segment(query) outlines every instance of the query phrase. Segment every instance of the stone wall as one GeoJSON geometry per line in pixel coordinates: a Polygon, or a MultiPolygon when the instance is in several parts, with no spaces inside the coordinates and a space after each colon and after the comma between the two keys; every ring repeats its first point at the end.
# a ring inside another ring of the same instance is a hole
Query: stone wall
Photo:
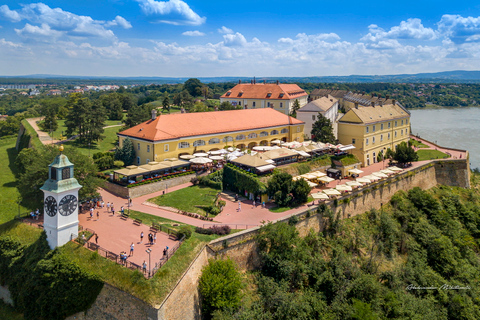
{"type": "Polygon", "coordinates": [[[104,284],[104,286],[93,305],[87,311],[78,313],[67,318],[67,320],[119,320],[140,319],[157,320],[157,310],[145,302],[108,284],[104,284]]]}
{"type": "Polygon", "coordinates": [[[187,175],[178,177],[170,179],[129,188],[121,186],[117,184],[113,183],[107,181],[104,186],[104,189],[120,197],[125,198],[134,198],[149,194],[160,191],[165,190],[167,186],[170,188],[186,183],[190,182],[196,175],[195,173],[187,175]]]}

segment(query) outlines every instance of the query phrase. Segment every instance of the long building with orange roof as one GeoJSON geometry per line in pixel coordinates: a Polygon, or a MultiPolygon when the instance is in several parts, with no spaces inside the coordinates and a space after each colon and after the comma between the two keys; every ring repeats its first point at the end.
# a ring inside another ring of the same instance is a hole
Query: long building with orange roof
{"type": "Polygon", "coordinates": [[[273,140],[290,141],[303,141],[304,127],[304,122],[269,108],[261,109],[248,109],[210,112],[170,114],[157,116],[154,109],[151,119],[136,126],[117,133],[119,140],[119,146],[123,147],[123,141],[127,138],[131,139],[134,145],[137,159],[136,164],[140,165],[153,161],[161,161],[168,158],[178,157],[181,155],[218,150],[228,146],[234,146],[241,149],[252,148],[259,145],[270,145],[273,140]]]}
{"type": "Polygon", "coordinates": [[[271,108],[285,114],[290,114],[296,99],[298,100],[300,108],[308,103],[308,93],[295,84],[281,84],[277,81],[276,83],[257,83],[255,80],[250,83],[239,83],[220,97],[221,102],[227,101],[236,106],[239,105],[247,109],[271,108]]]}

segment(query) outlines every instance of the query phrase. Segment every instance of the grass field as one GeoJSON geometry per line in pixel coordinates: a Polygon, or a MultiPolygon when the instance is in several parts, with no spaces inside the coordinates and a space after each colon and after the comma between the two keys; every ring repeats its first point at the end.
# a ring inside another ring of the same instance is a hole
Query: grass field
{"type": "Polygon", "coordinates": [[[429,146],[428,146],[423,143],[419,141],[414,139],[410,139],[410,142],[412,146],[419,148],[429,148],[429,146]]]}
{"type": "Polygon", "coordinates": [[[212,188],[201,186],[193,186],[185,188],[148,200],[158,205],[170,207],[189,212],[197,213],[205,216],[205,212],[203,209],[195,207],[195,205],[211,205],[213,202],[218,191],[218,190],[212,188]]]}
{"type": "Polygon", "coordinates": [[[177,230],[180,226],[184,225],[183,223],[165,218],[152,215],[146,213],[140,212],[134,210],[130,210],[130,218],[135,219],[141,219],[143,224],[148,225],[153,225],[151,224],[155,222],[155,223],[163,225],[169,228],[177,230]]]}
{"type": "MultiPolygon", "coordinates": [[[[65,136],[66,134],[67,129],[65,125],[65,120],[57,120],[58,126],[57,130],[56,130],[51,133],[48,134],[51,136],[53,136],[54,139],[58,139],[59,140],[62,135],[62,131],[65,136]]],[[[105,121],[105,126],[110,126],[115,125],[122,124],[122,121],[120,120],[109,120],[105,121]]]]}
{"type": "Polygon", "coordinates": [[[81,145],[75,140],[69,141],[64,143],[64,145],[68,145],[76,147],[80,152],[86,155],[92,155],[98,152],[104,152],[115,148],[117,139],[116,133],[120,131],[123,127],[113,127],[109,128],[106,128],[103,135],[106,137],[104,139],[96,143],[94,143],[89,146],[85,146],[81,145]]]}
{"type": "Polygon", "coordinates": [[[442,152],[437,150],[430,149],[428,150],[419,150],[417,151],[418,157],[418,161],[426,160],[437,159],[448,158],[448,155],[442,152]]]}
{"type": "MultiPolygon", "coordinates": [[[[271,212],[277,213],[281,213],[292,209],[295,209],[295,207],[277,207],[279,206],[271,208],[268,210],[271,212]]],[[[309,196],[306,203],[309,203],[313,201],[314,200],[313,197],[309,196]]]]}

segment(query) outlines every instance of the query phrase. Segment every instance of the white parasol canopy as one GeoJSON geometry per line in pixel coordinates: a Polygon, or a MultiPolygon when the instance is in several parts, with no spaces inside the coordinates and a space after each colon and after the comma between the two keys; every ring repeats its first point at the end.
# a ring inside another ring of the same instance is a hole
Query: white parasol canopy
{"type": "Polygon", "coordinates": [[[320,177],[318,180],[322,181],[327,183],[336,180],[327,176],[322,176],[324,177],[320,177]]]}
{"type": "Polygon", "coordinates": [[[312,188],[317,186],[317,184],[310,181],[306,181],[310,188],[311,187],[312,188]]]}
{"type": "Polygon", "coordinates": [[[298,181],[296,180],[304,179],[304,177],[300,176],[296,176],[291,179],[294,181],[298,181]]]}
{"type": "Polygon", "coordinates": [[[357,178],[356,181],[360,183],[371,183],[371,180],[365,177],[360,177],[362,178],[357,178]]]}
{"type": "Polygon", "coordinates": [[[213,162],[213,160],[206,158],[202,157],[198,157],[198,158],[191,159],[190,162],[197,164],[205,164],[213,162]]]}
{"type": "Polygon", "coordinates": [[[372,175],[382,178],[386,178],[389,177],[385,174],[381,172],[376,172],[372,173],[372,175]]]}
{"type": "Polygon", "coordinates": [[[339,184],[341,185],[337,185],[336,188],[337,190],[342,191],[352,191],[352,187],[344,184],[339,184]]]}
{"type": "Polygon", "coordinates": [[[278,140],[280,139],[276,139],[272,141],[269,143],[276,144],[280,144],[284,141],[278,140]]]}
{"type": "Polygon", "coordinates": [[[213,156],[208,157],[213,160],[224,160],[224,157],[222,156],[217,155],[213,155],[213,156]]]}
{"type": "Polygon", "coordinates": [[[381,173],[385,174],[389,175],[387,174],[391,174],[395,173],[395,171],[387,169],[383,169],[385,170],[380,170],[381,173]]]}
{"type": "Polygon", "coordinates": [[[229,152],[224,149],[219,149],[221,150],[217,150],[211,151],[208,153],[211,155],[219,155],[224,154],[229,152]]]}
{"type": "Polygon", "coordinates": [[[268,151],[273,149],[273,147],[269,146],[256,146],[252,148],[253,150],[258,151],[268,151]]]}
{"type": "Polygon", "coordinates": [[[363,171],[355,168],[353,169],[347,170],[351,173],[354,174],[358,174],[363,173],[363,171]]]}
{"type": "Polygon", "coordinates": [[[404,170],[395,166],[392,166],[388,168],[389,170],[396,171],[402,171],[404,170]]]}
{"type": "Polygon", "coordinates": [[[338,190],[334,189],[327,189],[322,191],[324,192],[324,193],[330,196],[331,195],[341,195],[341,194],[338,190]]]}
{"type": "Polygon", "coordinates": [[[329,198],[327,194],[320,192],[316,192],[318,193],[313,193],[311,194],[312,198],[317,199],[327,199],[329,198]]]}
{"type": "Polygon", "coordinates": [[[307,173],[300,176],[303,177],[306,179],[316,179],[317,177],[317,176],[310,173],[307,173]]]}
{"type": "Polygon", "coordinates": [[[320,171],[316,171],[312,172],[309,174],[314,175],[318,178],[326,176],[326,174],[320,171]]]}
{"type": "Polygon", "coordinates": [[[196,158],[194,155],[181,155],[179,158],[186,160],[188,160],[196,158]]]}
{"type": "Polygon", "coordinates": [[[209,155],[206,153],[201,152],[199,153],[194,153],[193,155],[196,157],[206,157],[209,155]]]}
{"type": "Polygon", "coordinates": [[[371,174],[372,175],[368,175],[362,178],[365,178],[372,181],[376,181],[381,179],[381,178],[375,175],[371,174]]]}
{"type": "Polygon", "coordinates": [[[350,181],[346,182],[346,185],[353,187],[359,186],[363,186],[362,183],[355,181],[350,181]]]}

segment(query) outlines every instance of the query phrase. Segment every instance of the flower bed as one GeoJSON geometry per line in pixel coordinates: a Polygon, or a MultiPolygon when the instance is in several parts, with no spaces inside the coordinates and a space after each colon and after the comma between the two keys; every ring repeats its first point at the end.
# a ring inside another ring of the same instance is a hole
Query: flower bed
{"type": "Polygon", "coordinates": [[[138,186],[152,183],[170,179],[195,173],[194,171],[188,171],[184,172],[180,172],[170,173],[155,177],[144,179],[140,181],[127,185],[127,188],[135,187],[138,186]]]}

